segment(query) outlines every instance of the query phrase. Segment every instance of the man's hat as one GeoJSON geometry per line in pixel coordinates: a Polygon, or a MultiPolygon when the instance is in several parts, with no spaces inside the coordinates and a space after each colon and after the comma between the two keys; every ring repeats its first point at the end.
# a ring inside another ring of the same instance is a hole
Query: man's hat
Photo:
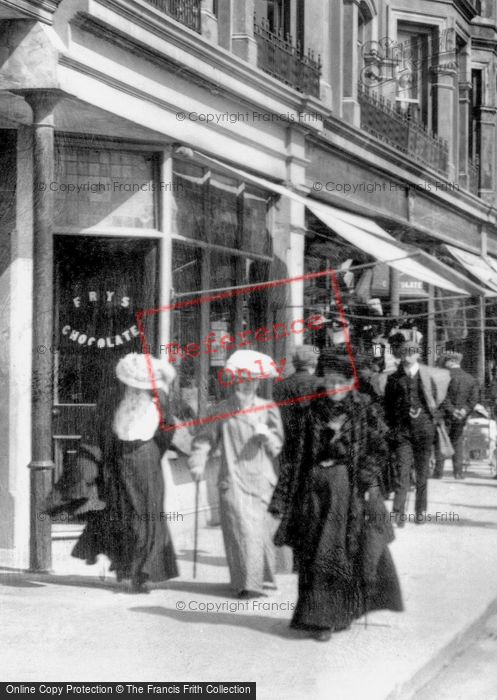
{"type": "Polygon", "coordinates": [[[299,369],[310,366],[314,366],[317,364],[319,356],[319,350],[315,347],[311,345],[303,345],[296,348],[292,356],[292,362],[295,368],[299,369]]]}
{"type": "Polygon", "coordinates": [[[350,359],[347,355],[338,355],[334,348],[323,348],[319,360],[317,375],[320,376],[327,376],[331,374],[340,375],[348,379],[353,379],[354,375],[350,359]]]}
{"type": "Polygon", "coordinates": [[[423,351],[419,343],[413,340],[408,340],[401,344],[399,349],[400,355],[404,357],[415,354],[419,354],[423,351]]]}
{"type": "Polygon", "coordinates": [[[459,352],[453,351],[447,351],[443,353],[442,358],[442,362],[444,366],[448,361],[452,361],[458,364],[460,364],[461,363],[463,358],[463,354],[459,352]]]}

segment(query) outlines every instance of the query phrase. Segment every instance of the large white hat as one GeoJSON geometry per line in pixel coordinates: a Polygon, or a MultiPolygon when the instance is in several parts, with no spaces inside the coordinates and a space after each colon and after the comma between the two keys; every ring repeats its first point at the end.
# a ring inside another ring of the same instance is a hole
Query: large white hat
{"type": "Polygon", "coordinates": [[[159,360],[149,355],[147,360],[146,354],[130,353],[117,362],[116,371],[116,376],[120,381],[128,386],[139,389],[150,390],[154,388],[161,389],[167,391],[176,374],[175,370],[169,362],[159,360]]]}
{"type": "Polygon", "coordinates": [[[225,368],[232,371],[245,370],[249,371],[253,379],[264,378],[275,378],[279,376],[274,362],[270,356],[254,350],[238,350],[231,355],[227,361],[225,368]]]}

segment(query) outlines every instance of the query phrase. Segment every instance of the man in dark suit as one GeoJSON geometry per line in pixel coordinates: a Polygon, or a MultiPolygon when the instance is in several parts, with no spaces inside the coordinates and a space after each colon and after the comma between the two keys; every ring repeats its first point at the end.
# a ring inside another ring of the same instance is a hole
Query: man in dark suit
{"type": "MultiPolygon", "coordinates": [[[[451,379],[446,398],[443,407],[444,417],[454,452],[453,458],[453,471],[455,479],[464,479],[463,470],[463,432],[467,420],[479,399],[479,386],[477,380],[468,373],[461,369],[461,364],[463,356],[460,352],[446,352],[442,359],[442,365],[450,371],[451,379]]],[[[444,461],[437,453],[437,462],[433,478],[442,478],[444,461]]]]}
{"type": "Polygon", "coordinates": [[[424,523],[427,506],[427,484],[430,456],[436,433],[436,425],[440,418],[440,407],[446,396],[451,376],[447,370],[432,368],[420,363],[421,349],[416,341],[406,341],[400,348],[401,363],[397,371],[388,377],[385,394],[385,416],[392,431],[392,439],[396,455],[395,493],[393,511],[398,526],[402,527],[406,520],[405,509],[410,477],[410,470],[413,462],[416,476],[415,523],[424,523]]]}

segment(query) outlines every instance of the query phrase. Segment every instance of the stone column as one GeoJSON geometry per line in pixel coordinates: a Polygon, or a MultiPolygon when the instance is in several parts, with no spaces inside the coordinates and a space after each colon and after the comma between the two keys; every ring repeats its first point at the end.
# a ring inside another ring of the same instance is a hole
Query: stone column
{"type": "Polygon", "coordinates": [[[344,0],[343,19],[343,86],[343,118],[354,126],[360,126],[360,110],[358,98],[358,91],[359,71],[357,46],[358,42],[358,0],[344,0]]]}
{"type": "Polygon", "coordinates": [[[459,183],[462,187],[468,189],[470,183],[470,179],[468,167],[469,152],[470,124],[471,95],[471,83],[465,82],[459,82],[459,165],[458,169],[459,183]]]}
{"type": "Polygon", "coordinates": [[[432,67],[433,78],[432,89],[434,94],[436,94],[438,103],[437,105],[438,121],[436,130],[439,137],[443,139],[447,142],[449,151],[448,157],[449,163],[447,178],[451,183],[455,181],[457,168],[458,156],[457,110],[456,99],[456,91],[455,87],[457,78],[457,71],[455,62],[449,62],[444,64],[432,67]]]}
{"type": "Polygon", "coordinates": [[[400,272],[391,266],[390,271],[390,316],[400,316],[400,272]]]}
{"type": "Polygon", "coordinates": [[[332,64],[336,57],[331,38],[331,30],[330,25],[332,21],[333,15],[331,15],[331,4],[323,2],[319,0],[305,3],[305,23],[304,27],[305,35],[305,40],[304,44],[305,50],[310,49],[315,53],[316,58],[321,56],[322,70],[320,81],[320,98],[330,109],[332,106],[332,83],[331,70],[332,64]],[[315,29],[319,27],[319,32],[315,29]]]}
{"type": "Polygon", "coordinates": [[[210,42],[217,45],[218,43],[218,22],[213,10],[214,0],[201,0],[201,20],[202,36],[210,42]]]}
{"type": "Polygon", "coordinates": [[[480,110],[480,189],[481,197],[486,200],[489,204],[494,202],[495,194],[495,177],[496,123],[497,108],[490,106],[482,106],[480,110]]]}
{"type": "Polygon", "coordinates": [[[428,314],[427,319],[427,341],[426,345],[427,349],[427,365],[434,366],[436,359],[436,338],[435,305],[435,289],[433,285],[428,285],[428,291],[427,310],[428,314]]]}
{"type": "Polygon", "coordinates": [[[53,340],[53,235],[54,195],[49,186],[54,180],[55,171],[54,158],[54,107],[59,98],[55,91],[32,90],[23,95],[33,111],[33,344],[32,371],[32,452],[29,467],[31,471],[30,534],[30,570],[35,571],[48,571],[51,567],[51,520],[41,512],[43,503],[51,488],[54,465],[52,455],[53,358],[50,350],[53,340]]]}
{"type": "Polygon", "coordinates": [[[254,36],[254,20],[255,0],[234,0],[233,7],[232,50],[236,55],[254,65],[257,65],[257,45],[254,36]]]}

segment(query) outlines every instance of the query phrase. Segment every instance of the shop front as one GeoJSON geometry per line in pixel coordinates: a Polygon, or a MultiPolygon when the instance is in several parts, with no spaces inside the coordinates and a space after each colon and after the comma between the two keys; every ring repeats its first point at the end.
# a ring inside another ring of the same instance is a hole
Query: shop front
{"type": "MultiPolygon", "coordinates": [[[[190,347],[206,338],[214,339],[267,325],[279,314],[267,294],[240,294],[240,287],[269,280],[274,264],[271,210],[275,199],[271,193],[189,158],[181,159],[168,152],[169,186],[166,190],[159,178],[164,169],[164,153],[129,144],[63,139],[56,140],[56,175],[54,179],[53,308],[53,344],[34,349],[50,356],[53,374],[51,412],[53,463],[48,484],[36,493],[32,505],[39,513],[47,493],[63,475],[70,480],[81,439],[87,427],[99,420],[98,405],[115,381],[115,365],[127,353],[148,351],[174,364],[178,376],[173,389],[173,403],[180,421],[205,415],[211,404],[224,396],[229,388],[218,381],[218,373],[228,353],[220,347],[216,353],[193,353],[179,356],[173,349],[190,347]],[[144,318],[143,336],[136,315],[152,310],[144,318]]],[[[193,509],[193,488],[182,449],[189,441],[183,438],[169,454],[173,489],[176,484],[183,517],[193,509]]],[[[52,539],[66,544],[80,533],[83,523],[60,514],[54,517],[50,529],[52,539]]],[[[200,505],[207,510],[213,505],[208,499],[200,505]]]]}

